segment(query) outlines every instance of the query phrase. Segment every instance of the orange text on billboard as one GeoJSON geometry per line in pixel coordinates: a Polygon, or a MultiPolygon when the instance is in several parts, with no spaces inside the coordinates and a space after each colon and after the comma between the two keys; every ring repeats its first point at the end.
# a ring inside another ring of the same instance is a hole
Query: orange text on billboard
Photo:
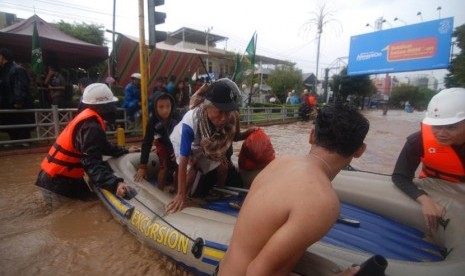
{"type": "Polygon", "coordinates": [[[398,42],[389,45],[388,50],[387,60],[390,62],[427,58],[431,58],[436,54],[437,50],[437,37],[430,37],[428,38],[418,39],[414,40],[398,42]]]}

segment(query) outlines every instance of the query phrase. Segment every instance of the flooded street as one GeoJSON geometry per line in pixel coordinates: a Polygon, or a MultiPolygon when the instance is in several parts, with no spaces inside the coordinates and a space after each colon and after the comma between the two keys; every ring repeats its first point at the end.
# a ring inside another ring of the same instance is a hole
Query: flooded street
{"type": "MultiPolygon", "coordinates": [[[[149,247],[142,244],[118,222],[114,221],[109,211],[98,201],[83,202],[79,201],[69,201],[59,208],[50,213],[45,210],[39,191],[34,184],[40,165],[45,153],[0,157],[0,225],[0,275],[83,275],[167,275],[191,275],[170,260],[149,247]]],[[[420,129],[420,123],[425,113],[406,113],[400,110],[391,110],[384,117],[381,110],[365,112],[370,122],[370,129],[366,142],[368,146],[366,153],[360,158],[352,162],[353,167],[362,170],[388,174],[392,172],[397,156],[403,146],[406,136],[420,129]]],[[[298,122],[297,123],[262,127],[271,138],[277,156],[288,155],[306,155],[309,150],[308,138],[311,122],[298,122]]],[[[240,149],[240,143],[234,145],[236,159],[240,149]]]]}

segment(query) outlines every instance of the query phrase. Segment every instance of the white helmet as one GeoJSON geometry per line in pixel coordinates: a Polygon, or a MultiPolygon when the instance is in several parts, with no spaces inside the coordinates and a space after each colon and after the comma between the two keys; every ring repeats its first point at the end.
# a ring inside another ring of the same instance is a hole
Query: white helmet
{"type": "Polygon", "coordinates": [[[141,74],[139,73],[133,73],[131,76],[132,79],[139,79],[140,81],[141,77],[141,74]]]}
{"type": "Polygon", "coordinates": [[[441,91],[433,97],[429,103],[426,115],[423,121],[423,123],[430,125],[448,125],[457,123],[465,119],[465,88],[449,88],[441,91]]]}
{"type": "Polygon", "coordinates": [[[82,102],[86,104],[90,104],[94,105],[99,104],[104,104],[118,101],[118,98],[116,98],[106,84],[100,83],[94,83],[87,86],[84,91],[83,94],[82,102]]]}

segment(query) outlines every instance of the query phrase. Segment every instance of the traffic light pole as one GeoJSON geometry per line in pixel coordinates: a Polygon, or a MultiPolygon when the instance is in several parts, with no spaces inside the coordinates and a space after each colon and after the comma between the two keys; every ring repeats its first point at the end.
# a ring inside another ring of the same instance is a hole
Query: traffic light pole
{"type": "Polygon", "coordinates": [[[143,0],[139,0],[139,46],[140,62],[141,84],[141,100],[142,122],[142,126],[143,134],[145,137],[146,128],[148,117],[148,98],[147,89],[148,79],[146,62],[147,60],[147,48],[145,42],[144,16],[144,7],[143,0]]]}

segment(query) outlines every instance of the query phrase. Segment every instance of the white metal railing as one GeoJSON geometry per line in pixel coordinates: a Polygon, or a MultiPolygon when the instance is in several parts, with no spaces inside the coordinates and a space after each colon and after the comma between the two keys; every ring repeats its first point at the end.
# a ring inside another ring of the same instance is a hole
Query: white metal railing
{"type": "MultiPolygon", "coordinates": [[[[72,119],[77,111],[77,108],[59,108],[54,105],[50,108],[32,109],[0,109],[0,115],[5,114],[34,113],[34,122],[27,124],[5,124],[4,121],[0,127],[0,132],[4,132],[9,129],[29,128],[31,131],[31,139],[9,140],[8,134],[0,135],[0,145],[18,143],[25,143],[41,141],[55,140],[64,128],[72,119]]],[[[293,120],[298,119],[298,106],[293,107],[286,106],[282,107],[248,107],[240,109],[240,120],[241,124],[259,124],[293,120]]],[[[126,134],[142,134],[141,124],[131,128],[127,118],[126,110],[118,107],[119,117],[116,121],[117,125],[124,128],[126,134]]],[[[116,131],[107,131],[107,134],[114,134],[116,131]]]]}

